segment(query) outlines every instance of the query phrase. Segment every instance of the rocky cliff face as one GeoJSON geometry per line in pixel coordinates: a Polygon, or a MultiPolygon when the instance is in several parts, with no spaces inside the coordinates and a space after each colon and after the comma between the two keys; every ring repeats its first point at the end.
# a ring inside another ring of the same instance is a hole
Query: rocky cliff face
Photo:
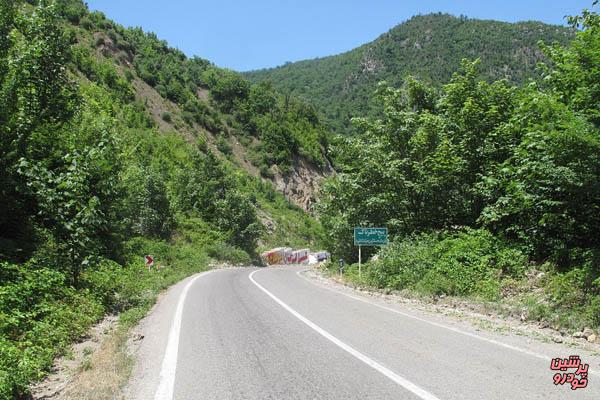
{"type": "Polygon", "coordinates": [[[323,168],[319,168],[306,161],[303,157],[295,157],[293,163],[291,171],[287,174],[283,175],[279,173],[275,174],[274,183],[277,189],[284,194],[286,198],[301,208],[308,212],[314,211],[314,206],[320,190],[323,179],[331,175],[335,172],[329,163],[323,168]]]}

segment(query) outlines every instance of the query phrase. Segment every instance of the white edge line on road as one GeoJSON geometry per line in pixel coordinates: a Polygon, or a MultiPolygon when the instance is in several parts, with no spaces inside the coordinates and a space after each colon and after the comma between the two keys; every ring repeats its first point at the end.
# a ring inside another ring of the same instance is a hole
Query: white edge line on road
{"type": "Polygon", "coordinates": [[[179,297],[174,317],[170,329],[167,343],[160,373],[159,384],[154,396],[154,400],[171,400],[173,396],[177,362],[179,341],[181,329],[183,310],[187,294],[191,286],[200,278],[214,271],[210,270],[198,274],[194,277],[186,284],[179,297]]]}
{"type": "Polygon", "coordinates": [[[436,396],[428,392],[424,389],[404,378],[348,345],[297,312],[254,280],[253,275],[260,271],[256,270],[248,275],[249,279],[261,290],[286,310],[309,327],[339,347],[356,358],[382,374],[396,383],[424,400],[440,400],[436,396]]]}
{"type": "MultiPolygon", "coordinates": [[[[338,290],[331,289],[323,285],[319,285],[301,274],[301,273],[309,270],[302,270],[295,272],[298,276],[312,284],[345,296],[374,306],[402,316],[416,320],[463,335],[491,343],[492,344],[516,351],[541,359],[548,361],[552,361],[552,358],[545,355],[499,341],[474,334],[460,329],[435,322],[406,313],[390,307],[385,306],[361,297],[345,293],[338,290]]],[[[589,373],[595,375],[600,376],[599,372],[590,370],[589,373]]]]}

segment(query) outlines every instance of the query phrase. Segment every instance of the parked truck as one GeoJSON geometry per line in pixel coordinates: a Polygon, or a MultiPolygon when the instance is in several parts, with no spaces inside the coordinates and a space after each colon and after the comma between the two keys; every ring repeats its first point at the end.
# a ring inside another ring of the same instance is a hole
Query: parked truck
{"type": "Polygon", "coordinates": [[[309,249],[302,249],[296,251],[296,263],[299,264],[307,264],[308,262],[310,251],[309,249]]]}
{"type": "MultiPolygon", "coordinates": [[[[288,247],[279,247],[266,251],[261,254],[261,258],[265,264],[270,265],[297,264],[309,264],[310,249],[306,249],[294,250],[288,247]]],[[[312,258],[315,258],[314,254],[312,258]]]]}

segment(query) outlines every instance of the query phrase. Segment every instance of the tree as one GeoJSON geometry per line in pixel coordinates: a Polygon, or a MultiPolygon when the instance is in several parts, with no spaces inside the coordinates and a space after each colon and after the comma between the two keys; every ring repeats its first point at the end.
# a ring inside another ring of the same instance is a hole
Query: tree
{"type": "Polygon", "coordinates": [[[77,288],[82,271],[96,263],[99,257],[110,253],[115,242],[114,235],[119,233],[120,227],[118,176],[119,165],[114,160],[115,148],[114,141],[107,130],[98,130],[98,142],[79,150],[75,149],[61,157],[51,169],[42,162],[20,158],[18,173],[26,179],[29,195],[35,198],[39,210],[37,217],[40,223],[52,232],[58,246],[59,268],[70,275],[72,285],[77,288]]]}
{"type": "Polygon", "coordinates": [[[529,246],[534,259],[541,260],[551,256],[559,257],[562,266],[568,265],[568,253],[576,247],[597,248],[600,244],[600,143],[597,130],[585,119],[580,117],[552,95],[541,93],[533,88],[523,93],[510,124],[511,129],[522,138],[511,156],[494,171],[485,177],[481,186],[488,197],[489,205],[482,212],[480,221],[495,231],[529,246]]]}
{"type": "MultiPolygon", "coordinates": [[[[350,242],[349,232],[353,226],[388,226],[391,235],[403,237],[418,232],[452,228],[458,226],[475,226],[486,199],[476,189],[482,175],[493,170],[512,154],[510,150],[515,141],[514,135],[501,129],[509,118],[514,107],[515,90],[502,80],[491,84],[478,80],[477,62],[463,61],[463,71],[456,74],[437,96],[433,88],[409,76],[401,89],[391,89],[383,82],[376,93],[382,108],[382,119],[353,119],[358,135],[344,140],[338,147],[337,162],[341,172],[325,189],[325,196],[322,207],[323,222],[328,231],[340,238],[332,237],[333,241],[344,240],[350,242]]],[[[344,251],[347,258],[349,247],[341,243],[333,246],[344,251]]]]}
{"type": "Polygon", "coordinates": [[[580,29],[570,47],[563,47],[559,45],[542,46],[551,61],[544,69],[544,83],[541,89],[533,83],[522,89],[510,119],[498,132],[497,149],[511,154],[493,170],[488,170],[480,186],[488,204],[481,214],[480,221],[497,232],[527,245],[536,260],[554,257],[563,268],[570,268],[573,261],[571,255],[579,249],[597,249],[600,245],[598,237],[600,223],[598,216],[600,170],[598,140],[600,92],[598,85],[600,78],[600,16],[587,10],[580,16],[569,18],[573,26],[580,29]]]}
{"type": "Polygon", "coordinates": [[[574,28],[580,29],[576,34],[575,40],[567,48],[557,44],[549,46],[541,46],[545,53],[551,61],[550,65],[546,67],[545,81],[551,90],[556,93],[561,101],[576,110],[585,114],[596,127],[600,127],[600,71],[600,14],[584,9],[582,15],[569,18],[569,21],[574,28]]]}
{"type": "Polygon", "coordinates": [[[174,211],[170,201],[165,183],[167,179],[164,175],[154,171],[154,169],[146,167],[138,170],[134,175],[127,180],[129,185],[131,185],[127,208],[131,213],[130,217],[133,231],[139,235],[166,239],[170,238],[172,232],[175,227],[174,211]]]}
{"type": "Polygon", "coordinates": [[[224,233],[227,241],[249,252],[253,252],[259,235],[261,231],[261,226],[256,214],[255,207],[249,196],[241,192],[234,176],[231,175],[213,154],[210,152],[205,156],[198,153],[193,155],[193,168],[183,171],[178,180],[179,205],[182,210],[197,214],[224,233]]]}
{"type": "Polygon", "coordinates": [[[254,114],[263,115],[274,111],[277,104],[277,99],[276,94],[270,82],[263,82],[251,86],[248,97],[248,103],[252,113],[254,114]]]}
{"type": "Polygon", "coordinates": [[[234,104],[236,100],[240,101],[246,99],[249,93],[250,85],[241,75],[233,71],[214,68],[210,68],[204,73],[203,77],[209,88],[214,99],[221,104],[222,109],[225,111],[232,111],[234,104]]]}
{"type": "Polygon", "coordinates": [[[55,151],[59,145],[59,141],[51,137],[75,112],[75,85],[69,81],[65,65],[69,57],[68,44],[65,38],[57,15],[53,6],[42,4],[30,15],[20,15],[17,24],[13,2],[4,0],[0,4],[0,101],[2,108],[0,115],[0,205],[0,233],[11,242],[21,243],[10,247],[30,247],[30,217],[36,213],[35,199],[27,195],[26,181],[17,171],[18,160],[22,157],[41,159],[55,151]]]}
{"type": "Polygon", "coordinates": [[[215,203],[216,209],[216,213],[213,219],[215,224],[221,231],[225,232],[229,242],[250,253],[254,253],[256,246],[256,241],[261,232],[261,225],[257,218],[255,207],[250,200],[248,196],[235,189],[229,189],[223,199],[217,199],[215,203]]]}

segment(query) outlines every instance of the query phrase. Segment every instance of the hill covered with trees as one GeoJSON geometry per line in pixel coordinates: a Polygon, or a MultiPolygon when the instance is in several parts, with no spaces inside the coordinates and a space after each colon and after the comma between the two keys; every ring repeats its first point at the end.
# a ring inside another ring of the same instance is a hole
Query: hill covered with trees
{"type": "Polygon", "coordinates": [[[277,191],[270,178],[293,173],[299,160],[317,170],[326,164],[323,148],[327,134],[312,107],[279,93],[268,84],[251,84],[235,72],[221,69],[200,58],[189,58],[142,28],[125,29],[98,12],[90,12],[80,0],[32,1],[0,1],[0,311],[0,399],[26,398],[29,384],[43,377],[56,357],[106,313],[120,313],[124,324],[133,324],[151,306],[158,291],[190,274],[206,269],[210,260],[249,264],[256,258],[257,249],[274,244],[319,245],[321,234],[320,224],[277,191]],[[156,265],[150,269],[143,265],[146,253],[155,257],[156,265]]]}
{"type": "Polygon", "coordinates": [[[520,83],[529,78],[536,78],[535,67],[543,58],[538,42],[566,44],[572,37],[572,29],[535,22],[509,23],[452,16],[445,14],[428,14],[414,17],[395,27],[372,42],[343,54],[291,63],[279,67],[244,73],[253,82],[271,81],[276,88],[306,101],[316,107],[325,117],[328,124],[338,133],[351,131],[350,118],[376,114],[378,109],[370,100],[378,82],[383,81],[394,87],[399,87],[406,76],[411,75],[437,87],[446,82],[459,67],[463,58],[481,58],[481,64],[478,71],[485,80],[491,81],[505,78],[514,83],[520,83]]]}

